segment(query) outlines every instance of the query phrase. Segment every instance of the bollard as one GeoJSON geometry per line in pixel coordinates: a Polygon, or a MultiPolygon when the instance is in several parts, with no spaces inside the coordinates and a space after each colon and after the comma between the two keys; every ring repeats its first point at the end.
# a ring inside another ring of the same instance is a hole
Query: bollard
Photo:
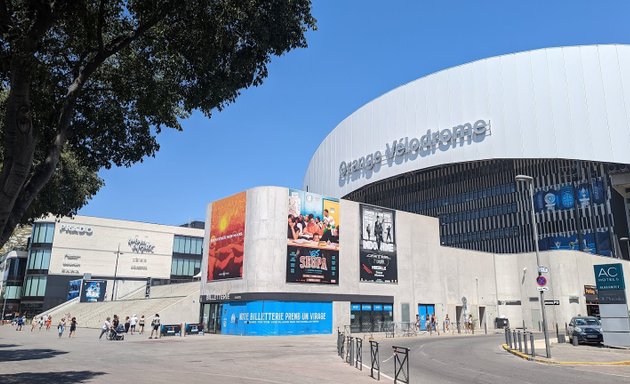
{"type": "Polygon", "coordinates": [[[542,322],[538,321],[538,327],[539,331],[542,331],[542,328],[541,323],[542,322]]]}
{"type": "Polygon", "coordinates": [[[399,383],[409,383],[409,363],[408,354],[410,349],[405,347],[401,347],[393,346],[394,352],[394,384],[399,383]]]}
{"type": "Polygon", "coordinates": [[[556,325],[556,334],[558,341],[560,338],[558,323],[554,324],[556,325]]]}
{"type": "Polygon", "coordinates": [[[518,349],[521,353],[522,351],[522,336],[521,331],[518,331],[517,336],[518,334],[518,349]]]}
{"type": "Polygon", "coordinates": [[[568,337],[569,336],[568,327],[567,323],[565,321],[565,335],[568,337]]]}
{"type": "Polygon", "coordinates": [[[514,349],[517,349],[517,337],[516,330],[513,330],[512,333],[512,338],[514,346],[513,350],[514,349]]]}
{"type": "Polygon", "coordinates": [[[511,350],[512,348],[513,350],[512,334],[509,328],[507,329],[508,343],[508,344],[511,350]]]}
{"type": "Polygon", "coordinates": [[[530,333],[530,337],[531,351],[531,356],[534,357],[535,357],[535,352],[534,337],[533,333],[530,333]]]}
{"type": "Polygon", "coordinates": [[[380,372],[379,347],[379,343],[374,341],[370,341],[370,347],[371,365],[370,376],[380,381],[380,372]],[[377,377],[373,376],[375,371],[376,371],[377,375],[377,377]]]}
{"type": "Polygon", "coordinates": [[[506,328],[504,329],[505,343],[507,345],[509,345],[508,334],[508,329],[506,328]]]}
{"type": "Polygon", "coordinates": [[[528,332],[524,332],[523,336],[523,340],[524,350],[523,352],[526,354],[528,354],[528,347],[527,338],[528,332]]]}
{"type": "Polygon", "coordinates": [[[362,360],[362,339],[358,337],[356,339],[356,345],[355,356],[356,354],[355,363],[355,368],[362,370],[362,365],[363,367],[362,360]]]}
{"type": "Polygon", "coordinates": [[[487,324],[484,320],[484,331],[487,336],[487,324]]]}
{"type": "Polygon", "coordinates": [[[572,338],[572,345],[574,346],[578,346],[579,344],[578,336],[577,335],[573,335],[572,338]]]}

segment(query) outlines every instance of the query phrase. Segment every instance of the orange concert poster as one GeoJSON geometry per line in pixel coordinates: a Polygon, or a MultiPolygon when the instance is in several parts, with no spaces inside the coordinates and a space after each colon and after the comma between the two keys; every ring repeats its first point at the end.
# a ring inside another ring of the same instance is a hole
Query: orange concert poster
{"type": "Polygon", "coordinates": [[[246,192],[242,192],[230,197],[214,202],[212,207],[209,251],[207,280],[212,281],[236,278],[242,278],[243,274],[244,240],[246,204],[246,192]]]}

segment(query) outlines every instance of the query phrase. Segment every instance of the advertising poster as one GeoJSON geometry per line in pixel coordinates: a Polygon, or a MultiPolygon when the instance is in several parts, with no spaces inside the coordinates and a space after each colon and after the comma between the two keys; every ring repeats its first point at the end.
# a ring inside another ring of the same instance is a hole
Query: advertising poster
{"type": "Polygon", "coordinates": [[[253,302],[232,302],[224,304],[223,308],[221,333],[233,335],[255,335],[259,336],[284,335],[332,334],[332,302],[292,302],[270,301],[255,301],[253,302]]]}
{"type": "Polygon", "coordinates": [[[572,185],[565,185],[561,187],[559,192],[560,198],[560,204],[562,209],[570,209],[574,207],[575,203],[575,196],[574,189],[572,185]]]}
{"type": "Polygon", "coordinates": [[[360,251],[360,280],[372,282],[397,283],[397,258],[395,238],[395,211],[383,208],[360,204],[360,222],[361,228],[360,251]]]}
{"type": "Polygon", "coordinates": [[[298,190],[290,189],[288,199],[289,208],[287,234],[287,269],[286,282],[333,284],[339,284],[338,264],[339,252],[339,200],[315,194],[298,190]]]}
{"type": "Polygon", "coordinates": [[[79,296],[81,288],[82,282],[81,278],[77,280],[75,280],[69,281],[67,300],[70,300],[79,296]]]}
{"type": "Polygon", "coordinates": [[[107,285],[107,280],[83,280],[82,285],[80,296],[80,302],[101,302],[105,300],[106,289],[107,285]]]}
{"type": "Polygon", "coordinates": [[[559,207],[559,200],[557,191],[553,189],[550,189],[544,193],[544,200],[545,208],[548,210],[554,210],[559,207]]]}
{"type": "Polygon", "coordinates": [[[246,192],[242,192],[230,197],[214,202],[212,206],[209,250],[207,278],[207,282],[219,280],[237,278],[243,278],[244,237],[246,213],[246,192]]]}

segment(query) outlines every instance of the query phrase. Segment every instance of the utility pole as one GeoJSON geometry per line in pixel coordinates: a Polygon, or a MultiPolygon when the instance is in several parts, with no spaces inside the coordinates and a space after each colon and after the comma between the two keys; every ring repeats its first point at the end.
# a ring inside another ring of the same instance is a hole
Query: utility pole
{"type": "MultiPolygon", "coordinates": [[[[514,178],[518,182],[523,182],[528,185],[531,207],[531,222],[533,230],[532,231],[533,240],[536,254],[536,262],[539,276],[541,275],[540,268],[541,266],[540,261],[538,240],[538,236],[534,205],[534,182],[533,177],[524,175],[518,175],[514,178]]],[[[551,355],[549,339],[547,328],[546,313],[544,298],[544,291],[540,289],[540,302],[542,314],[542,323],[547,358],[551,358],[551,355]]]]}
{"type": "Polygon", "coordinates": [[[120,242],[118,245],[117,251],[113,253],[116,254],[116,259],[114,275],[112,290],[111,301],[114,301],[114,295],[116,291],[117,277],[118,264],[120,255],[124,254],[124,253],[120,251],[120,242]]]}

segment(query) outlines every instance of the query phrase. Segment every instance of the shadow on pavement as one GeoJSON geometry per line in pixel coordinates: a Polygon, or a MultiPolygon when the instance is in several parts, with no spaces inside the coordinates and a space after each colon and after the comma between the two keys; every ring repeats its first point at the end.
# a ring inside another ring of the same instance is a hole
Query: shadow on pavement
{"type": "Polygon", "coordinates": [[[7,348],[18,347],[21,345],[13,344],[0,344],[0,348],[7,348]]]}
{"type": "Polygon", "coordinates": [[[6,362],[11,361],[35,360],[42,359],[50,358],[54,357],[58,355],[66,354],[68,352],[49,349],[14,349],[12,350],[0,350],[0,361],[6,362]]]}
{"type": "Polygon", "coordinates": [[[33,384],[46,383],[46,384],[53,383],[83,383],[97,376],[104,375],[106,372],[82,371],[66,371],[62,372],[27,372],[11,374],[0,374],[0,383],[12,384],[25,383],[33,384]]]}

